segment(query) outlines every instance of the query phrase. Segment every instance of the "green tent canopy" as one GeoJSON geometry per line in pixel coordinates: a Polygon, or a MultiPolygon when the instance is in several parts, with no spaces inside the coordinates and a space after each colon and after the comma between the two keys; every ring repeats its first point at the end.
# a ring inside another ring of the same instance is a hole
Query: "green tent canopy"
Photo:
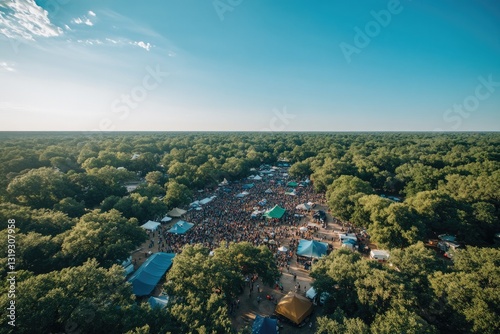
{"type": "Polygon", "coordinates": [[[298,183],[296,182],[291,181],[287,183],[288,188],[289,187],[293,187],[294,188],[298,186],[298,183]]]}
{"type": "Polygon", "coordinates": [[[268,210],[264,213],[264,217],[269,218],[273,218],[280,219],[284,214],[286,210],[278,205],[275,205],[272,209],[268,210]]]}

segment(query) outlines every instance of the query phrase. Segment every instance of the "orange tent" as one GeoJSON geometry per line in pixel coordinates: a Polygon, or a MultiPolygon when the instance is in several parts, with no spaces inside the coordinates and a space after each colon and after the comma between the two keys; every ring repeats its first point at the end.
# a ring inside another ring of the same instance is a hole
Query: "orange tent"
{"type": "Polygon", "coordinates": [[[286,296],[281,299],[276,308],[275,312],[278,314],[283,316],[298,325],[313,312],[313,305],[307,298],[293,292],[289,292],[286,296]]]}

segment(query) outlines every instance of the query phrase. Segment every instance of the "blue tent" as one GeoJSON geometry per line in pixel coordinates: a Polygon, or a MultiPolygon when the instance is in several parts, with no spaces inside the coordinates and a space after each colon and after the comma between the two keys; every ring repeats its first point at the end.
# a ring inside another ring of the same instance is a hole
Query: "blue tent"
{"type": "Polygon", "coordinates": [[[301,239],[298,246],[297,251],[297,255],[314,258],[319,258],[327,253],[328,245],[327,243],[315,241],[301,239]]]}
{"type": "Polygon", "coordinates": [[[149,295],[154,289],[160,280],[172,265],[172,261],[175,256],[175,253],[167,253],[159,252],[161,253],[156,253],[150,256],[132,276],[127,280],[133,285],[133,293],[137,296],[142,296],[149,295]]]}
{"type": "Polygon", "coordinates": [[[187,232],[188,230],[194,226],[194,224],[183,221],[178,221],[170,230],[169,228],[168,232],[176,234],[183,234],[187,232]]]}
{"type": "Polygon", "coordinates": [[[274,334],[278,333],[277,330],[277,319],[272,319],[267,317],[263,317],[259,315],[256,315],[256,317],[252,327],[252,334],[274,334]]]}
{"type": "Polygon", "coordinates": [[[243,185],[243,187],[241,188],[246,189],[250,189],[254,187],[254,184],[252,183],[248,184],[243,185]]]}

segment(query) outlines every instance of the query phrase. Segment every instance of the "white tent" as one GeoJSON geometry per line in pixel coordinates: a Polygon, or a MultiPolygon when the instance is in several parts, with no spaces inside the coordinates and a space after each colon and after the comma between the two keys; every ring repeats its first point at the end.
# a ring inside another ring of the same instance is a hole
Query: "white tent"
{"type": "Polygon", "coordinates": [[[202,205],[204,205],[212,201],[216,196],[211,196],[213,197],[208,197],[201,200],[198,202],[202,205]]]}
{"type": "Polygon", "coordinates": [[[172,220],[172,218],[167,216],[166,216],[160,220],[162,221],[160,222],[168,222],[172,220]]]}
{"type": "Polygon", "coordinates": [[[236,197],[241,198],[246,196],[249,195],[249,192],[244,191],[241,193],[236,195],[236,197]]]}
{"type": "Polygon", "coordinates": [[[162,225],[158,222],[156,222],[149,220],[149,221],[142,225],[141,227],[147,230],[154,231],[155,231],[162,225]]]}
{"type": "Polygon", "coordinates": [[[256,210],[251,213],[251,217],[255,217],[254,218],[261,214],[263,211],[256,210]]]}
{"type": "Polygon", "coordinates": [[[371,250],[370,254],[370,258],[382,261],[385,261],[389,259],[390,255],[388,251],[382,250],[371,250]]]}
{"type": "Polygon", "coordinates": [[[282,252],[286,252],[289,250],[284,246],[282,246],[278,248],[278,251],[282,252]]]}
{"type": "Polygon", "coordinates": [[[313,300],[316,296],[317,293],[316,292],[314,288],[312,286],[306,293],[306,297],[311,300],[313,300]]]}
{"type": "Polygon", "coordinates": [[[255,180],[262,180],[262,177],[258,175],[257,175],[252,179],[255,180]]]}
{"type": "Polygon", "coordinates": [[[196,207],[200,205],[201,204],[200,201],[195,201],[191,203],[188,205],[191,207],[196,207]]]}
{"type": "Polygon", "coordinates": [[[307,227],[301,227],[298,229],[302,232],[304,232],[308,231],[308,228],[307,227]]]}
{"type": "Polygon", "coordinates": [[[265,189],[265,193],[269,193],[268,194],[273,192],[269,187],[266,191],[265,189]]]}
{"type": "Polygon", "coordinates": [[[310,206],[308,204],[304,203],[298,205],[297,204],[296,209],[301,210],[310,210],[310,206]]]}

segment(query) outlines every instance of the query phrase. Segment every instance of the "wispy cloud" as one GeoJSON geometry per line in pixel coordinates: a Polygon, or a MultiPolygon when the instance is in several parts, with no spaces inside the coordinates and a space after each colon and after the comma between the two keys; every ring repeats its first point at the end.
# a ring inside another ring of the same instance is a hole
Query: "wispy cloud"
{"type": "Polygon", "coordinates": [[[71,22],[78,25],[83,24],[90,26],[93,26],[94,24],[90,19],[85,16],[81,17],[78,17],[73,19],[71,22]]]}
{"type": "Polygon", "coordinates": [[[132,44],[130,45],[134,45],[142,48],[148,51],[150,51],[150,50],[152,46],[150,43],[146,43],[142,41],[135,41],[130,43],[132,44]]]}
{"type": "Polygon", "coordinates": [[[35,40],[36,37],[55,37],[63,34],[63,30],[51,23],[48,17],[48,12],[36,4],[34,0],[12,0],[10,1],[0,2],[0,33],[10,39],[16,39],[35,40]]]}
{"type": "Polygon", "coordinates": [[[10,64],[6,62],[0,62],[0,73],[1,71],[8,72],[14,72],[16,71],[12,64],[10,64]]]}
{"type": "Polygon", "coordinates": [[[71,22],[78,25],[83,24],[87,25],[88,26],[93,26],[96,20],[96,16],[98,16],[92,11],[88,11],[87,15],[89,16],[85,15],[78,17],[72,19],[71,22]]]}
{"type": "MultiPolygon", "coordinates": [[[[142,41],[134,41],[124,38],[105,38],[103,39],[77,39],[75,43],[86,45],[97,45],[120,46],[135,46],[143,49],[149,52],[153,46],[154,47],[151,43],[142,41]]],[[[68,42],[72,42],[71,38],[68,42]]]]}

